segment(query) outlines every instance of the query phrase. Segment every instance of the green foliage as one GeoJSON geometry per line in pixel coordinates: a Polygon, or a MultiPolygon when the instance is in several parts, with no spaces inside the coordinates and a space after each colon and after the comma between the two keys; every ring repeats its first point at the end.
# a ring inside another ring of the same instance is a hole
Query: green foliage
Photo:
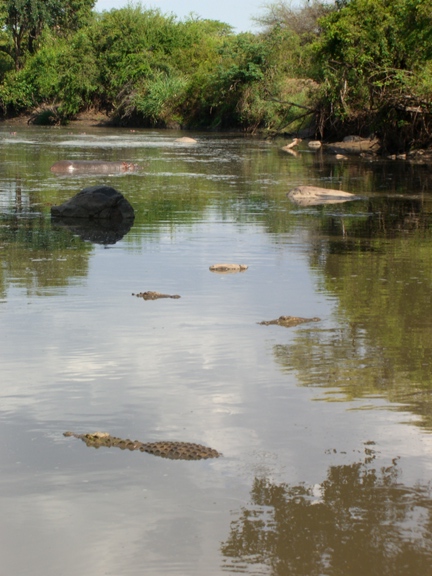
{"type": "Polygon", "coordinates": [[[59,38],[47,37],[42,48],[36,55],[28,59],[26,67],[21,71],[10,77],[12,91],[5,96],[4,101],[6,105],[15,109],[18,104],[12,96],[12,92],[19,89],[18,79],[24,78],[28,90],[32,96],[31,105],[38,105],[51,104],[56,110],[56,121],[63,121],[91,104],[93,95],[96,91],[98,74],[92,53],[92,48],[87,35],[83,32],[77,32],[70,41],[59,38]]]}
{"type": "Polygon", "coordinates": [[[426,145],[431,138],[432,52],[432,5],[430,0],[336,0],[333,4],[322,0],[307,0],[298,8],[283,0],[267,5],[264,14],[255,20],[262,26],[262,32],[234,34],[228,24],[191,17],[183,21],[137,4],[96,15],[92,14],[93,0],[0,0],[0,19],[5,23],[0,39],[0,103],[4,112],[13,113],[36,106],[54,110],[58,120],[63,121],[89,106],[105,110],[121,123],[136,123],[147,126],[184,126],[205,128],[283,131],[295,131],[316,125],[322,136],[352,130],[369,134],[374,131],[394,147],[402,149],[415,143],[426,145]]]}
{"type": "Polygon", "coordinates": [[[117,110],[116,114],[120,121],[124,122],[131,118],[140,118],[143,125],[150,126],[156,126],[163,127],[179,123],[181,119],[177,112],[177,103],[182,92],[186,84],[186,79],[182,76],[170,74],[161,71],[157,71],[140,84],[122,101],[117,110]]]}
{"type": "Polygon", "coordinates": [[[62,0],[57,2],[54,12],[54,24],[57,34],[61,36],[66,36],[81,29],[91,22],[93,18],[93,10],[96,0],[62,0]]]}
{"type": "Polygon", "coordinates": [[[264,42],[251,34],[240,34],[226,39],[218,51],[219,57],[211,69],[198,71],[192,78],[188,89],[187,106],[192,114],[191,122],[206,123],[210,120],[212,127],[242,126],[248,120],[248,110],[253,100],[257,103],[259,99],[259,95],[255,89],[259,82],[263,81],[265,74],[267,48],[264,42]]]}
{"type": "Polygon", "coordinates": [[[11,52],[10,48],[11,48],[9,39],[7,33],[3,31],[0,31],[0,82],[6,73],[14,68],[15,64],[13,59],[10,53],[11,52]]]}
{"type": "Polygon", "coordinates": [[[219,60],[219,49],[227,37],[233,36],[231,27],[219,21],[203,20],[190,18],[185,21],[177,24],[178,37],[181,41],[171,54],[172,61],[175,66],[185,74],[191,74],[195,73],[198,67],[205,67],[208,69],[214,66],[219,60]]]}
{"type": "Polygon", "coordinates": [[[332,94],[333,102],[337,104],[337,112],[342,115],[348,114],[351,106],[374,105],[374,97],[379,89],[393,80],[394,76],[393,71],[398,68],[398,54],[399,48],[394,17],[386,8],[384,0],[356,0],[339,11],[331,13],[323,22],[323,33],[317,43],[317,56],[320,63],[321,79],[328,84],[332,94]]]}
{"type": "Polygon", "coordinates": [[[161,70],[166,72],[170,65],[167,58],[172,45],[175,41],[173,32],[175,28],[174,17],[163,17],[158,10],[148,10],[144,11],[139,7],[130,7],[103,14],[91,31],[91,35],[102,84],[105,90],[105,99],[117,104],[116,100],[127,84],[149,75],[155,70],[161,70]]]}
{"type": "Polygon", "coordinates": [[[24,71],[11,71],[6,74],[0,86],[0,107],[4,115],[12,112],[17,114],[34,106],[37,102],[34,97],[33,87],[27,75],[24,71]]]}
{"type": "Polygon", "coordinates": [[[2,9],[5,27],[12,37],[13,43],[13,55],[16,69],[22,68],[27,53],[34,54],[38,47],[38,43],[44,29],[49,28],[63,34],[71,30],[75,31],[91,17],[91,12],[96,0],[3,0],[2,9]]]}
{"type": "Polygon", "coordinates": [[[223,128],[237,127],[252,131],[264,128],[275,132],[288,126],[293,130],[300,128],[299,117],[303,120],[313,112],[310,96],[315,84],[301,77],[310,65],[309,57],[302,48],[300,37],[291,30],[278,25],[262,34],[241,34],[226,39],[219,51],[219,59],[211,69],[199,71],[192,76],[188,90],[188,97],[185,104],[190,115],[189,122],[196,125],[223,128]]]}
{"type": "Polygon", "coordinates": [[[103,89],[100,98],[109,110],[114,110],[118,122],[132,121],[147,125],[166,125],[183,123],[182,107],[186,99],[187,86],[194,85],[194,75],[208,75],[220,59],[219,48],[231,33],[230,27],[219,22],[191,18],[181,23],[172,16],[163,16],[159,10],[145,10],[140,6],[129,6],[123,9],[104,13],[92,28],[91,35],[103,89]]]}
{"type": "Polygon", "coordinates": [[[428,81],[422,70],[428,69],[432,56],[432,8],[429,0],[348,0],[338,3],[339,9],[330,13],[320,21],[322,33],[314,45],[316,58],[319,65],[317,79],[327,86],[323,104],[328,110],[329,121],[340,127],[341,123],[352,123],[356,118],[368,125],[369,131],[375,130],[385,137],[391,132],[393,140],[397,131],[402,135],[398,146],[405,147],[414,139],[419,127],[409,110],[422,105],[422,100],[428,81]],[[422,75],[424,82],[418,82],[417,74],[422,75]]]}
{"type": "Polygon", "coordinates": [[[72,42],[68,43],[63,52],[59,55],[58,64],[58,82],[56,90],[57,97],[60,101],[59,110],[62,116],[68,117],[91,105],[93,96],[96,92],[99,86],[98,81],[98,70],[93,56],[92,47],[87,36],[84,32],[79,32],[74,37],[72,42]]]}

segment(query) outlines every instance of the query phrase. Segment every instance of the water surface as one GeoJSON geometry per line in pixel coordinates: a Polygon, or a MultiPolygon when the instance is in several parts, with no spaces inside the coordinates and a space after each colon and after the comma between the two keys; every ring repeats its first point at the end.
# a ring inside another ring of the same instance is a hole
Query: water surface
{"type": "Polygon", "coordinates": [[[0,425],[1,499],[0,550],[5,575],[214,575],[235,573],[277,575],[432,575],[431,473],[432,429],[431,402],[432,320],[431,177],[429,168],[386,160],[350,159],[344,162],[304,147],[297,158],[281,152],[282,143],[231,135],[195,134],[197,146],[179,145],[176,132],[29,127],[12,134],[5,124],[0,130],[0,425]],[[51,222],[50,205],[61,203],[86,186],[101,183],[112,185],[126,196],[137,212],[133,227],[118,242],[109,236],[90,242],[85,231],[51,222]],[[62,437],[65,430],[80,432],[107,431],[116,436],[144,441],[177,440],[205,443],[223,453],[220,459],[193,462],[167,460],[138,452],[89,448],[77,439],[62,437]],[[49,166],[61,159],[127,160],[141,164],[141,172],[106,176],[55,176],[49,166]],[[364,200],[330,206],[296,207],[285,194],[298,184],[320,185],[361,194],[364,200]],[[322,321],[289,328],[257,324],[281,316],[319,317],[322,321]],[[216,262],[247,263],[247,272],[219,276],[208,270],[216,262]],[[146,301],[131,294],[150,290],[181,295],[181,299],[146,301]]]}

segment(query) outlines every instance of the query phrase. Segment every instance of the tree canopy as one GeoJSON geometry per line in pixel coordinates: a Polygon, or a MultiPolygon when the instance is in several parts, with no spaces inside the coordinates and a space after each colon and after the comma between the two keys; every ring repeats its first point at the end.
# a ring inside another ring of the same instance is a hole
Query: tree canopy
{"type": "Polygon", "coordinates": [[[24,63],[25,53],[34,54],[37,48],[37,43],[45,27],[62,34],[68,31],[75,31],[89,20],[96,0],[3,0],[0,5],[0,10],[3,15],[5,27],[12,37],[15,66],[18,70],[24,63]]]}

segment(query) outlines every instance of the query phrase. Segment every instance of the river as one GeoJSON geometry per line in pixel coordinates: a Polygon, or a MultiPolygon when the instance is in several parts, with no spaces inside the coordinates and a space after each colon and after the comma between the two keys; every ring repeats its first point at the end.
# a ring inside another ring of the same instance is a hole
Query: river
{"type": "Polygon", "coordinates": [[[281,151],[282,142],[224,134],[192,133],[197,145],[177,144],[178,132],[80,127],[12,127],[0,126],[0,507],[0,554],[3,574],[10,576],[167,576],[213,576],[238,573],[277,576],[432,575],[432,173],[428,167],[385,159],[353,158],[341,160],[301,144],[297,157],[281,151]],[[135,221],[122,237],[96,235],[50,221],[50,206],[63,202],[86,186],[105,183],[122,192],[135,208],[135,221]],[[62,436],[68,429],[80,434],[102,430],[120,438],[198,442],[222,452],[218,459],[194,461],[170,460],[137,451],[88,447],[78,439],[62,436]],[[111,175],[55,175],[49,166],[63,159],[125,161],[139,163],[141,171],[111,175]],[[301,183],[336,188],[361,195],[360,201],[301,208],[287,199],[287,191],[301,183]],[[291,327],[259,324],[283,315],[321,319],[291,327]],[[249,269],[237,274],[214,274],[208,267],[219,262],[244,263],[249,269]],[[145,300],[134,295],[147,290],[181,296],[177,299],[145,300]]]}

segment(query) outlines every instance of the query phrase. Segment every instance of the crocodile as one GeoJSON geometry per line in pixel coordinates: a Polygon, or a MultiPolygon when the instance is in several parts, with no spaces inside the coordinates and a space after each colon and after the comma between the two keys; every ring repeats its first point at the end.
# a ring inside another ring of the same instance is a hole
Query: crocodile
{"type": "Polygon", "coordinates": [[[132,293],[132,296],[134,296],[142,298],[145,300],[154,300],[162,298],[180,299],[180,295],[175,295],[163,294],[158,292],[152,291],[147,291],[145,292],[141,292],[136,294],[132,293]]]}
{"type": "Polygon", "coordinates": [[[220,263],[210,266],[209,269],[210,271],[215,272],[231,273],[234,272],[242,272],[248,269],[248,265],[242,264],[220,263]]]}
{"type": "Polygon", "coordinates": [[[198,444],[186,442],[172,441],[161,441],[149,443],[143,443],[137,440],[124,439],[112,436],[106,432],[98,432],[83,434],[78,434],[67,430],[63,435],[67,437],[72,437],[83,440],[87,446],[96,448],[105,447],[117,447],[123,450],[127,449],[132,451],[137,450],[165,458],[171,459],[192,460],[197,460],[213,458],[217,458],[222,455],[214,449],[198,444]]]}
{"type": "Polygon", "coordinates": [[[321,319],[317,317],[309,318],[304,318],[292,316],[280,316],[279,318],[269,321],[262,321],[257,324],[264,325],[277,325],[287,327],[293,327],[303,323],[312,322],[319,322],[321,319]]]}

